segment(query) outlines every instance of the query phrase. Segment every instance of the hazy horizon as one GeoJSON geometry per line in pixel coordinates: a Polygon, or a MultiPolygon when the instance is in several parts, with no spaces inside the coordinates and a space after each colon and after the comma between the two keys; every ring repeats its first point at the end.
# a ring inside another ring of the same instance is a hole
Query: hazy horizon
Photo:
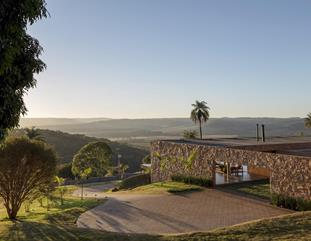
{"type": "Polygon", "coordinates": [[[39,40],[44,49],[42,58],[47,65],[47,70],[37,76],[38,82],[37,88],[31,90],[25,99],[28,110],[27,117],[80,117],[107,116],[111,118],[150,118],[188,116],[192,103],[196,100],[205,100],[211,108],[211,117],[236,117],[243,116],[254,117],[263,116],[276,117],[305,116],[309,111],[309,89],[311,89],[311,51],[309,47],[311,40],[311,32],[307,30],[311,21],[311,1],[252,1],[238,0],[234,1],[174,0],[144,1],[140,0],[126,1],[96,0],[90,1],[75,1],[47,0],[47,7],[51,17],[39,21],[29,28],[29,33],[39,40]]]}
{"type": "MultiPolygon", "coordinates": [[[[97,117],[99,116],[91,117],[93,116],[87,117],[35,117],[23,116],[25,117],[21,117],[21,119],[105,119],[109,120],[118,119],[120,120],[125,119],[131,120],[140,119],[189,119],[190,121],[190,117],[186,116],[176,117],[153,117],[149,118],[143,117],[132,118],[122,117],[118,118],[106,117],[97,117]]],[[[248,116],[235,116],[231,117],[227,116],[222,116],[220,117],[210,117],[210,119],[218,119],[229,118],[227,119],[233,118],[231,119],[245,118],[256,119],[256,118],[260,119],[265,118],[274,119],[272,118],[279,119],[285,119],[298,118],[303,119],[306,117],[292,116],[285,117],[271,116],[252,116],[254,117],[248,116]]]]}

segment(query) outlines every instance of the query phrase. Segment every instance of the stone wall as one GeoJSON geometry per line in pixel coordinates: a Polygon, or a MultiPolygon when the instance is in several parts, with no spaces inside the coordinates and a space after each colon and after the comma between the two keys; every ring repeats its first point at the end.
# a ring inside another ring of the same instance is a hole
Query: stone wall
{"type": "Polygon", "coordinates": [[[151,181],[154,182],[166,180],[169,180],[172,175],[181,174],[190,175],[198,177],[210,178],[211,180],[215,180],[215,168],[214,157],[212,152],[207,152],[204,146],[181,144],[177,145],[173,143],[160,141],[156,141],[151,144],[151,158],[152,162],[151,167],[151,181]],[[196,158],[193,163],[191,170],[186,169],[183,162],[180,160],[183,158],[188,158],[194,150],[197,153],[196,158]],[[168,164],[165,169],[161,169],[161,164],[159,159],[155,157],[155,153],[159,153],[163,160],[168,157],[176,157],[177,161],[173,163],[168,162],[168,164]]]}
{"type": "Polygon", "coordinates": [[[271,162],[271,175],[270,179],[272,192],[276,193],[283,194],[287,196],[298,197],[305,198],[303,199],[311,200],[311,159],[297,156],[281,155],[275,155],[275,158],[271,162]]]}
{"type": "Polygon", "coordinates": [[[151,177],[153,182],[157,181],[168,180],[174,174],[183,174],[212,179],[215,183],[215,162],[228,162],[231,164],[239,164],[248,165],[254,167],[269,169],[271,174],[270,178],[271,182],[271,188],[273,192],[289,196],[298,197],[311,200],[311,158],[297,156],[278,154],[249,150],[224,147],[195,144],[181,143],[175,143],[172,141],[156,141],[151,143],[151,156],[152,160],[151,171],[151,177]],[[198,153],[190,171],[185,169],[184,165],[180,162],[169,163],[164,169],[160,167],[160,161],[155,157],[155,153],[160,154],[163,158],[172,156],[179,157],[188,157],[194,149],[198,153]]]}

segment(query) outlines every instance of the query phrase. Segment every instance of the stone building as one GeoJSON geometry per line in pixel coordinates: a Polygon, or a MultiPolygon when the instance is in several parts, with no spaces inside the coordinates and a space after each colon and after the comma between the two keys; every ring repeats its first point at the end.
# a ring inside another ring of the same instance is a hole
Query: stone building
{"type": "Polygon", "coordinates": [[[151,142],[151,156],[152,160],[151,169],[151,178],[153,182],[165,180],[169,180],[171,176],[176,174],[207,178],[211,179],[217,185],[216,179],[218,178],[217,167],[224,164],[229,170],[226,174],[228,176],[232,167],[237,167],[246,166],[247,170],[240,179],[243,180],[244,176],[253,177],[269,178],[270,182],[271,192],[293,197],[311,200],[311,138],[296,138],[275,138],[263,143],[258,142],[250,139],[226,139],[204,140],[162,140],[151,142]],[[191,168],[185,168],[184,161],[193,153],[195,153],[195,158],[191,164],[191,168]]]}

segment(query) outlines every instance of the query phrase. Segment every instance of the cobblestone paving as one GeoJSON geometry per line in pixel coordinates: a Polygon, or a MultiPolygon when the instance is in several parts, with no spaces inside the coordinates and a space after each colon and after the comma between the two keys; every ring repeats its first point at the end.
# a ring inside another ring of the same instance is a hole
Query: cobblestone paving
{"type": "Polygon", "coordinates": [[[220,227],[230,226],[248,221],[276,216],[289,213],[290,211],[274,207],[266,203],[259,201],[214,189],[208,189],[203,191],[175,195],[171,194],[163,195],[133,195],[117,194],[109,195],[107,202],[81,215],[77,222],[78,227],[90,228],[116,232],[131,233],[146,233],[155,234],[193,232],[194,231],[205,231],[220,227]]]}

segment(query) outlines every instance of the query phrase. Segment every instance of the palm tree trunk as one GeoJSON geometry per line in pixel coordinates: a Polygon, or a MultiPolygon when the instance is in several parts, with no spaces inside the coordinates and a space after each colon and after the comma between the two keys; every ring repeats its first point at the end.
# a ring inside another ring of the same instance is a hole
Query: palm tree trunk
{"type": "Polygon", "coordinates": [[[200,131],[200,139],[202,139],[202,124],[200,119],[199,123],[200,131]]]}
{"type": "Polygon", "coordinates": [[[84,184],[83,186],[83,181],[82,179],[81,192],[81,200],[83,200],[84,193],[83,192],[83,188],[84,184]]]}

